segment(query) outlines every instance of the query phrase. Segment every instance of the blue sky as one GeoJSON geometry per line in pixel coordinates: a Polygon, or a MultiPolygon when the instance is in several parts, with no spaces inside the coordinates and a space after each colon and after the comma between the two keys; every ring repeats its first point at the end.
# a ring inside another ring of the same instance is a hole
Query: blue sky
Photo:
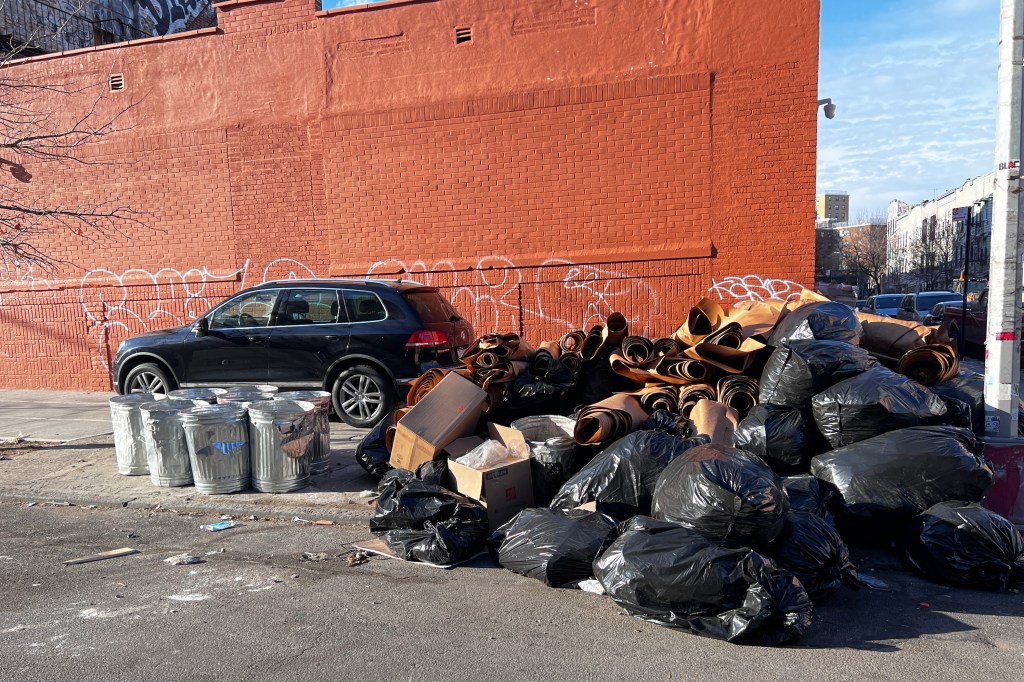
{"type": "Polygon", "coordinates": [[[818,188],[849,191],[851,220],[884,211],[892,198],[916,203],[962,184],[966,179],[987,173],[993,169],[998,42],[999,0],[821,0],[819,98],[831,97],[839,109],[831,121],[818,113],[818,188]]]}

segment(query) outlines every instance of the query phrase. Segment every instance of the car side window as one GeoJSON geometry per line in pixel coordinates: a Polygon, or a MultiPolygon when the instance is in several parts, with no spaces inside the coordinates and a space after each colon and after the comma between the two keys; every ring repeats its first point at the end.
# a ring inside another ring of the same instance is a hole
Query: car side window
{"type": "Polygon", "coordinates": [[[210,319],[210,329],[252,328],[268,326],[280,290],[261,290],[240,296],[230,301],[214,313],[210,319]]]}
{"type": "Polygon", "coordinates": [[[378,296],[372,292],[349,290],[343,290],[343,294],[348,321],[355,323],[381,321],[387,319],[387,313],[384,306],[378,296]]]}
{"type": "Polygon", "coordinates": [[[333,290],[312,289],[308,290],[294,289],[287,291],[287,298],[280,307],[276,316],[275,322],[276,326],[287,326],[317,324],[332,324],[338,322],[340,310],[337,292],[333,290]]]}
{"type": "Polygon", "coordinates": [[[865,309],[870,310],[874,310],[875,308],[875,301],[874,297],[870,297],[867,301],[865,305],[865,309]]]}
{"type": "Polygon", "coordinates": [[[912,295],[906,295],[902,301],[900,307],[904,310],[914,310],[914,299],[912,295]]]}

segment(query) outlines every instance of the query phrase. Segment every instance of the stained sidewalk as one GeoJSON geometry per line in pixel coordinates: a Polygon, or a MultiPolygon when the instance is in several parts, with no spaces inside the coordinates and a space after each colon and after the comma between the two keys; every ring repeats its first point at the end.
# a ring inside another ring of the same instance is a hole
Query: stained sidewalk
{"type": "Polygon", "coordinates": [[[354,460],[355,447],[366,432],[335,421],[331,423],[331,472],[313,477],[312,486],[294,493],[274,495],[252,492],[210,496],[200,494],[194,487],[164,488],[153,486],[147,476],[124,476],[117,474],[108,401],[114,393],[90,393],[18,390],[0,392],[0,500],[18,500],[27,502],[104,506],[153,507],[229,515],[333,520],[339,522],[364,521],[372,510],[366,493],[376,485],[354,460]]]}

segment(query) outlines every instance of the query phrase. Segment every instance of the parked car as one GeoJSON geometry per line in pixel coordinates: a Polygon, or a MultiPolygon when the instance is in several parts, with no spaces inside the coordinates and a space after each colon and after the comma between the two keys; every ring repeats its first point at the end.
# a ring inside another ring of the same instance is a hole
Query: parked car
{"type": "Polygon", "coordinates": [[[385,416],[408,390],[408,384],[428,368],[458,364],[459,353],[474,339],[473,328],[435,288],[417,284],[374,280],[314,279],[270,282],[243,291],[226,300],[190,324],[131,337],[120,345],[112,367],[118,393],[141,391],[164,392],[180,387],[221,386],[270,383],[285,389],[321,389],[332,393],[334,412],[347,424],[368,428],[385,416]]]}
{"type": "MultiPolygon", "coordinates": [[[[963,339],[966,346],[983,346],[986,340],[987,324],[988,289],[984,289],[976,301],[968,303],[966,315],[962,315],[962,308],[960,300],[945,307],[942,324],[946,329],[950,339],[959,340],[962,328],[964,335],[963,339]]],[[[1024,292],[1022,292],[1022,324],[1024,324],[1024,292]]]]}
{"type": "Polygon", "coordinates": [[[958,296],[954,291],[928,291],[914,294],[906,294],[903,298],[895,317],[899,319],[921,323],[926,315],[936,303],[955,300],[958,296]]]}
{"type": "Polygon", "coordinates": [[[929,312],[923,319],[923,324],[930,326],[941,325],[945,317],[945,313],[947,306],[954,306],[961,307],[962,299],[958,300],[953,300],[936,303],[929,312]]]}
{"type": "Polygon", "coordinates": [[[858,310],[862,310],[864,309],[867,302],[866,299],[858,299],[856,302],[856,309],[858,310]]]}
{"type": "Polygon", "coordinates": [[[895,316],[905,295],[903,294],[879,294],[868,298],[865,305],[864,310],[871,313],[891,317],[895,316]]]}

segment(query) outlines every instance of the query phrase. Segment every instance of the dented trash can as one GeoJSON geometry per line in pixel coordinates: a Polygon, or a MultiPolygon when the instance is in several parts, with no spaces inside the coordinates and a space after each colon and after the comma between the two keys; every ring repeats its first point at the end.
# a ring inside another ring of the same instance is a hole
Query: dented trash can
{"type": "Polygon", "coordinates": [[[204,494],[223,494],[245,490],[250,486],[251,472],[247,410],[243,404],[217,404],[190,408],[181,414],[196,490],[204,494]]]}
{"type": "Polygon", "coordinates": [[[293,391],[275,394],[275,399],[281,400],[302,401],[312,403],[316,408],[314,415],[314,438],[312,442],[310,472],[314,475],[328,472],[330,467],[330,426],[329,419],[331,399],[331,393],[324,391],[310,390],[306,391],[293,391]]]}
{"type": "Polygon", "coordinates": [[[143,432],[151,482],[159,487],[175,487],[193,484],[192,468],[186,439],[181,417],[182,412],[197,407],[210,405],[204,400],[166,399],[142,404],[139,408],[142,416],[143,432]]]}
{"type": "Polygon", "coordinates": [[[249,406],[250,446],[252,469],[252,485],[257,491],[269,493],[283,493],[295,491],[309,485],[311,457],[314,438],[315,405],[308,402],[284,400],[254,402],[249,406]]]}
{"type": "Polygon", "coordinates": [[[142,415],[139,409],[141,405],[165,398],[164,394],[142,393],[132,393],[113,397],[109,400],[118,473],[124,475],[146,475],[150,473],[143,431],[142,415]]]}
{"type": "Polygon", "coordinates": [[[562,487],[575,472],[574,464],[576,443],[574,438],[575,420],[568,417],[556,415],[541,415],[522,418],[511,422],[511,427],[522,432],[530,448],[531,471],[533,481],[534,501],[535,506],[547,506],[562,487]]]}

